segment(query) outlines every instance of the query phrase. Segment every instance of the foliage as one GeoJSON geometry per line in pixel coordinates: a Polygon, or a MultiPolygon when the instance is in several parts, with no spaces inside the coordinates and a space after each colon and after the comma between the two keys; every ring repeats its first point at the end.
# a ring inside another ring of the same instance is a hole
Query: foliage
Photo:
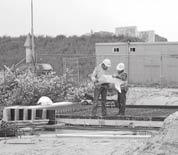
{"type": "Polygon", "coordinates": [[[27,70],[20,74],[6,73],[5,81],[0,83],[0,104],[3,105],[33,105],[37,103],[38,99],[42,96],[47,96],[51,98],[53,102],[66,101],[79,101],[86,90],[86,86],[82,85],[82,87],[76,87],[75,83],[70,79],[69,79],[67,74],[71,74],[68,72],[64,75],[60,77],[54,74],[49,74],[45,75],[37,76],[29,70],[27,70]]]}
{"type": "MultiPolygon", "coordinates": [[[[133,38],[124,36],[115,36],[111,34],[104,35],[105,33],[104,34],[100,33],[94,33],[94,34],[78,36],[71,36],[67,37],[63,35],[57,35],[56,37],[44,36],[39,36],[35,37],[35,51],[39,54],[60,54],[67,55],[80,54],[91,55],[95,54],[95,43],[98,42],[118,42],[137,41],[141,41],[137,38],[133,38]]],[[[3,65],[12,66],[13,64],[17,64],[19,61],[25,57],[25,49],[24,45],[26,37],[27,36],[12,37],[6,36],[2,36],[4,37],[0,37],[0,55],[1,53],[0,62],[0,69],[2,69],[3,65]]],[[[40,59],[37,61],[41,61],[40,59]]]]}
{"type": "MultiPolygon", "coordinates": [[[[35,36],[35,51],[37,55],[37,63],[46,63],[51,64],[58,75],[62,75],[64,72],[65,63],[64,65],[64,58],[68,58],[70,57],[74,58],[78,58],[78,69],[76,72],[80,75],[79,80],[86,79],[93,70],[95,66],[96,62],[95,51],[95,43],[100,42],[114,42],[141,41],[137,38],[133,38],[125,36],[114,36],[113,34],[106,32],[98,32],[80,36],[71,36],[57,35],[56,37],[44,36],[35,36]]],[[[16,65],[25,57],[25,49],[24,45],[26,36],[14,37],[5,36],[0,38],[0,55],[1,53],[0,62],[0,69],[3,69],[3,65],[10,66],[15,65],[15,67],[20,67],[20,65],[16,65]]]]}

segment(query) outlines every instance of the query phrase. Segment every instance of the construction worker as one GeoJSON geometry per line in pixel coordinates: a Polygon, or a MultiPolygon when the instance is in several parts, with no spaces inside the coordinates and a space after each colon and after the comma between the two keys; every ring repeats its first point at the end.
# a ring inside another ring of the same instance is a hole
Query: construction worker
{"type": "Polygon", "coordinates": [[[98,101],[101,94],[102,111],[102,116],[106,116],[107,112],[106,111],[106,101],[107,91],[109,84],[107,83],[100,84],[99,81],[100,77],[103,75],[107,75],[107,71],[110,66],[111,68],[111,61],[108,59],[104,59],[102,63],[97,66],[96,67],[93,72],[91,76],[91,78],[93,82],[95,87],[94,92],[94,99],[92,111],[92,116],[96,116],[98,105],[98,101]]]}
{"type": "Polygon", "coordinates": [[[126,94],[128,90],[127,79],[127,73],[125,71],[125,67],[124,63],[120,63],[116,66],[117,74],[113,76],[123,81],[123,83],[121,85],[121,92],[118,92],[118,96],[116,104],[116,107],[120,108],[119,109],[118,115],[125,115],[125,111],[126,99],[126,94]]]}

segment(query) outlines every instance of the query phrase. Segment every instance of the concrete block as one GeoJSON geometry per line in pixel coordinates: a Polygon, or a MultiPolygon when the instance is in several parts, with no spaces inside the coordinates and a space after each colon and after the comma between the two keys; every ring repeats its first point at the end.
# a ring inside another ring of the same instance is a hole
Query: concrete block
{"type": "Polygon", "coordinates": [[[28,120],[28,109],[24,109],[23,121],[24,120],[28,120]]]}
{"type": "Polygon", "coordinates": [[[18,121],[19,119],[19,109],[15,109],[15,121],[18,121]]]}
{"type": "Polygon", "coordinates": [[[4,121],[8,121],[9,119],[8,115],[9,109],[4,108],[3,113],[3,119],[4,121]]]}
{"type": "Polygon", "coordinates": [[[33,122],[36,118],[36,109],[32,109],[31,118],[31,119],[33,122]]]}
{"type": "Polygon", "coordinates": [[[45,109],[43,109],[42,115],[42,119],[46,119],[47,115],[47,110],[45,109]]]}

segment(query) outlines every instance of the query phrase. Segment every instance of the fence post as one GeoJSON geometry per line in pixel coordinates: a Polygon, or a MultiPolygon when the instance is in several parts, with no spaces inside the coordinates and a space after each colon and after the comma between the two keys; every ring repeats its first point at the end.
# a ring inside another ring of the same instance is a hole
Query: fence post
{"type": "Polygon", "coordinates": [[[160,60],[160,88],[163,88],[163,56],[161,51],[160,60]]]}
{"type": "Polygon", "coordinates": [[[5,68],[3,68],[3,75],[4,87],[5,87],[6,80],[5,75],[6,77],[5,68]]]}
{"type": "Polygon", "coordinates": [[[80,81],[80,76],[79,63],[79,56],[77,59],[77,67],[78,79],[78,86],[80,81]]]}

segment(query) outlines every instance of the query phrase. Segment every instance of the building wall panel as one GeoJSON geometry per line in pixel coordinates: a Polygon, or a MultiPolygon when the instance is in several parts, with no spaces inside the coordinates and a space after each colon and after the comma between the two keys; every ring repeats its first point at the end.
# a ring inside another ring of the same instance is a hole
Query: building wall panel
{"type": "Polygon", "coordinates": [[[115,72],[116,65],[121,62],[125,62],[124,63],[126,67],[126,72],[128,72],[129,79],[129,83],[134,84],[145,84],[143,85],[150,84],[148,85],[155,84],[164,84],[172,86],[178,86],[178,44],[177,42],[169,43],[171,42],[149,43],[140,43],[136,42],[138,43],[107,43],[109,44],[105,43],[96,44],[96,51],[97,63],[100,62],[106,58],[110,58],[112,63],[112,66],[109,73],[114,74],[115,72]],[[114,47],[119,47],[119,52],[113,52],[113,48],[116,48],[114,47]],[[135,51],[131,51],[131,48],[135,48],[135,51]]]}

